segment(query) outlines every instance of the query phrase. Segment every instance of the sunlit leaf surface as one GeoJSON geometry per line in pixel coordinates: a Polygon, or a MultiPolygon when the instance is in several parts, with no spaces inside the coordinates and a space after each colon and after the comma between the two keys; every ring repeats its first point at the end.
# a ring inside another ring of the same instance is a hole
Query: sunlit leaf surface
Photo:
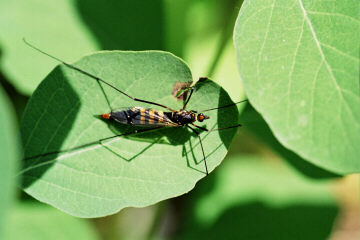
{"type": "MultiPolygon", "coordinates": [[[[127,206],[146,206],[164,199],[180,195],[192,189],[197,181],[205,176],[205,170],[198,138],[186,128],[169,128],[126,138],[122,137],[85,147],[66,153],[49,155],[31,159],[35,155],[72,148],[121,133],[133,131],[133,127],[106,122],[94,116],[117,108],[139,106],[155,108],[152,105],[137,103],[107,86],[103,85],[103,93],[97,81],[64,65],[53,70],[34,93],[25,111],[21,126],[22,139],[25,151],[26,164],[23,173],[25,191],[36,198],[73,215],[85,217],[102,216],[113,213],[127,206]]],[[[83,58],[75,65],[106,80],[118,88],[135,97],[165,104],[174,109],[180,109],[183,105],[170,94],[176,82],[188,82],[192,80],[190,71],[183,61],[169,53],[152,51],[148,52],[125,52],[116,51],[98,53],[83,58]]],[[[231,103],[229,96],[220,86],[208,80],[198,83],[187,109],[202,110],[224,105],[231,103]]],[[[211,171],[221,162],[237,129],[230,129],[219,132],[201,133],[208,166],[211,171]]],[[[232,107],[206,112],[211,118],[199,124],[210,129],[235,125],[238,119],[237,107],[232,107]]]]}
{"type": "Polygon", "coordinates": [[[234,34],[235,44],[237,50],[238,68],[248,96],[254,107],[259,111],[281,143],[312,163],[338,173],[360,172],[360,149],[357,145],[360,141],[360,98],[359,79],[360,3],[356,0],[339,1],[307,0],[268,0],[266,1],[246,1],[241,9],[234,34]]]}

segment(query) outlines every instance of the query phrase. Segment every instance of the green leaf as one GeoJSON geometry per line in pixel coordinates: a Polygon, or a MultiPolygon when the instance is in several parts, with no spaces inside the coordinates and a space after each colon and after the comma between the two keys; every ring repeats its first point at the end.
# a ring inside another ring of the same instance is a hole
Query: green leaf
{"type": "MultiPolygon", "coordinates": [[[[184,127],[163,129],[133,137],[120,137],[102,144],[97,144],[66,153],[50,155],[27,160],[23,175],[25,191],[34,197],[73,215],[84,217],[97,217],[114,213],[125,207],[131,206],[140,207],[149,205],[165,199],[180,195],[192,189],[197,181],[205,176],[201,150],[197,136],[184,127]]],[[[126,132],[134,131],[134,127],[117,124],[110,124],[93,116],[111,111],[98,82],[93,79],[65,66],[60,66],[50,73],[34,93],[24,113],[21,125],[21,131],[26,158],[45,153],[67,149],[126,132]]],[[[83,58],[75,65],[107,81],[114,86],[135,97],[164,104],[174,109],[180,109],[183,103],[171,95],[175,83],[192,81],[190,70],[183,61],[171,54],[157,51],[135,52],[114,51],[97,53],[83,58]]],[[[186,109],[203,110],[232,103],[227,93],[218,84],[208,81],[198,81],[194,94],[186,109]]],[[[202,133],[203,144],[210,172],[219,164],[225,156],[236,130],[234,128],[218,132],[202,133]]],[[[235,125],[238,119],[238,112],[236,106],[223,109],[206,112],[211,118],[201,125],[210,129],[235,125]]],[[[104,90],[112,108],[139,106],[155,108],[151,105],[135,102],[111,88],[103,84],[104,90]]]]}
{"type": "Polygon", "coordinates": [[[108,0],[104,2],[83,0],[68,0],[52,2],[45,0],[35,0],[31,1],[23,0],[0,0],[0,45],[2,53],[1,69],[9,80],[18,90],[24,94],[30,95],[45,76],[57,64],[52,59],[45,58],[24,44],[22,40],[23,37],[41,47],[64,59],[74,60],[92,51],[103,49],[112,50],[112,49],[131,50],[164,49],[163,4],[161,0],[145,1],[108,0]]]}
{"type": "Polygon", "coordinates": [[[269,127],[259,113],[254,110],[250,104],[247,105],[241,115],[240,118],[243,125],[242,129],[251,131],[254,135],[269,146],[275,151],[286,161],[294,167],[300,172],[305,175],[309,177],[319,179],[332,178],[339,177],[339,175],[329,172],[310,163],[306,161],[299,156],[295,153],[284,147],[279,143],[272,133],[269,127]]]}
{"type": "Polygon", "coordinates": [[[246,1],[239,14],[234,34],[240,76],[243,80],[246,92],[253,106],[264,118],[276,136],[283,145],[314,164],[340,174],[360,171],[360,149],[357,145],[360,141],[360,118],[359,67],[360,17],[359,12],[360,6],[357,0],[337,1],[331,2],[320,0],[315,1],[303,0],[276,0],[267,1],[246,1]]]}
{"type": "Polygon", "coordinates": [[[90,223],[82,219],[78,219],[63,213],[51,207],[36,203],[23,203],[18,205],[12,209],[10,216],[7,222],[7,236],[6,240],[17,240],[21,239],[32,240],[47,240],[52,239],[63,240],[75,240],[79,239],[94,240],[98,238],[90,223]]]}
{"type": "Polygon", "coordinates": [[[16,123],[13,110],[2,88],[0,86],[0,155],[0,223],[0,239],[3,239],[2,236],[5,221],[8,214],[8,210],[11,206],[15,198],[15,184],[16,186],[15,177],[15,172],[19,158],[19,143],[17,138],[18,134],[16,130],[16,123]]]}
{"type": "Polygon", "coordinates": [[[227,158],[215,174],[210,176],[208,181],[202,181],[187,199],[188,212],[183,214],[186,216],[184,227],[179,234],[179,239],[275,239],[308,239],[312,240],[327,239],[331,232],[338,210],[336,200],[332,194],[330,181],[313,182],[280,162],[252,156],[238,156],[227,158]],[[301,228],[301,235],[298,234],[301,228]]]}

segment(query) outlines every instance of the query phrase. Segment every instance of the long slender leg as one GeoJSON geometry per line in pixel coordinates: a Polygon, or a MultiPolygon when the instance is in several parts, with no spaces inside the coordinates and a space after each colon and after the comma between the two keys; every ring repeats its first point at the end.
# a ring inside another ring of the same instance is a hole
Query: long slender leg
{"type": "Polygon", "coordinates": [[[203,156],[203,159],[206,171],[206,177],[208,174],[208,169],[206,161],[206,159],[203,146],[202,141],[200,135],[200,133],[196,130],[190,126],[188,125],[184,125],[190,129],[198,136],[202,152],[203,156]]]}
{"type": "Polygon", "coordinates": [[[237,125],[227,127],[219,128],[217,128],[209,130],[209,132],[219,131],[228,129],[233,128],[241,127],[243,125],[239,124],[235,124],[237,125]]]}
{"type": "Polygon", "coordinates": [[[236,124],[238,125],[231,126],[220,128],[209,130],[210,132],[213,131],[218,131],[234,128],[240,127],[243,125],[239,124],[236,124]]]}
{"type": "Polygon", "coordinates": [[[204,131],[210,132],[214,131],[218,131],[228,129],[240,127],[243,125],[239,124],[232,126],[220,128],[212,129],[213,130],[208,130],[207,128],[200,126],[197,125],[193,123],[190,123],[194,126],[204,131]]]}
{"type": "Polygon", "coordinates": [[[110,87],[126,96],[131,99],[135,101],[146,103],[162,107],[169,110],[173,112],[175,112],[176,111],[164,105],[150,101],[139,99],[129,95],[121,90],[112,85],[104,80],[96,76],[81,69],[66,62],[62,60],[43,51],[29,43],[24,39],[23,40],[27,45],[43,54],[60,62],[68,67],[73,69],[83,74],[92,78],[97,81],[99,81],[110,87]]]}
{"type": "Polygon", "coordinates": [[[197,128],[202,129],[200,130],[207,131],[208,133],[209,130],[207,128],[200,126],[197,125],[193,123],[190,124],[197,128]]]}
{"type": "Polygon", "coordinates": [[[87,147],[98,144],[102,144],[103,141],[109,140],[117,137],[133,135],[133,134],[137,134],[146,132],[160,128],[162,128],[165,126],[158,126],[156,127],[148,128],[136,130],[134,131],[116,135],[91,142],[75,147],[63,150],[55,151],[42,154],[40,154],[30,157],[24,159],[24,160],[28,160],[35,159],[41,157],[49,156],[50,155],[64,153],[74,151],[82,148],[87,147]]]}
{"type": "Polygon", "coordinates": [[[186,107],[186,106],[188,103],[194,91],[194,87],[192,87],[190,91],[189,97],[187,99],[185,103],[182,108],[184,111],[186,107]]]}
{"type": "MultiPolygon", "coordinates": [[[[193,86],[190,91],[189,97],[187,99],[182,109],[185,109],[188,103],[189,102],[192,95],[195,89],[193,86]]],[[[203,81],[209,79],[206,77],[200,77],[198,81],[199,83],[199,81],[203,81]]]]}

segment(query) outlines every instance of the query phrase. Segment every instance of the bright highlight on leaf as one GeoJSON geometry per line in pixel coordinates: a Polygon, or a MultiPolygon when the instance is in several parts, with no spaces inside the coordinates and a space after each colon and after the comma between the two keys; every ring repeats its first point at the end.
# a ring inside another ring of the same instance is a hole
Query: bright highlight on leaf
{"type": "Polygon", "coordinates": [[[345,173],[360,172],[360,150],[358,146],[360,141],[360,114],[359,59],[360,25],[359,4],[357,0],[338,1],[310,0],[276,0],[257,1],[245,1],[238,16],[234,37],[237,52],[238,68],[248,96],[252,104],[263,116],[280,142],[304,158],[317,165],[337,173],[345,173]]]}
{"type": "MultiPolygon", "coordinates": [[[[68,149],[121,133],[133,131],[134,127],[118,124],[111,124],[96,117],[113,109],[139,106],[153,108],[154,106],[146,104],[141,105],[87,76],[65,66],[59,66],[50,73],[34,93],[27,106],[22,119],[21,130],[26,162],[23,172],[23,187],[26,192],[38,199],[73,215],[84,217],[97,217],[114,213],[125,207],[132,206],[138,207],[150,205],[162,200],[183,194],[191,190],[197,181],[206,176],[198,137],[184,128],[168,128],[133,136],[117,138],[100,144],[93,144],[70,152],[48,155],[36,158],[31,157],[46,153],[68,149]]],[[[180,109],[183,104],[171,95],[175,82],[192,82],[190,70],[183,61],[171,54],[157,51],[135,52],[112,51],[99,53],[84,57],[74,65],[107,81],[112,85],[135,97],[164,104],[174,109],[180,109]]],[[[208,80],[195,85],[196,89],[186,109],[200,110],[226,105],[232,103],[227,93],[215,83],[208,80]]],[[[231,129],[218,132],[205,132],[201,134],[208,165],[210,172],[220,163],[226,154],[236,129],[231,129]]],[[[207,112],[210,117],[204,124],[209,129],[236,125],[238,118],[238,111],[236,106],[207,112]]]]}

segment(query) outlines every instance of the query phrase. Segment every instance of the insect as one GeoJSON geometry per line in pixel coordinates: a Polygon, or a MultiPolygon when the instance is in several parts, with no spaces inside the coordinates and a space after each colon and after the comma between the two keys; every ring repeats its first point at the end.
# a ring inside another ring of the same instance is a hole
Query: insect
{"type": "MultiPolygon", "coordinates": [[[[210,118],[205,112],[229,107],[248,100],[243,100],[238,102],[223,106],[203,110],[199,112],[195,110],[187,110],[186,108],[195,90],[195,87],[190,87],[188,96],[180,110],[175,110],[165,105],[158,103],[137,98],[130,95],[107,82],[107,81],[81,69],[45,52],[29,43],[24,38],[24,41],[27,45],[45,55],[58,61],[66,66],[79,72],[91,78],[108,86],[114,90],[138,103],[144,103],[163,108],[163,111],[159,110],[137,107],[130,108],[123,110],[113,110],[99,115],[103,120],[112,121],[127,125],[145,127],[143,128],[125,133],[117,134],[113,136],[101,139],[95,142],[85,144],[69,149],[56,151],[30,157],[31,159],[47,155],[70,151],[94,144],[101,144],[103,141],[118,137],[142,133],[152,131],[160,128],[175,127],[183,127],[187,128],[191,131],[198,137],[202,153],[205,170],[205,174],[208,175],[208,168],[202,141],[200,134],[200,131],[204,131],[208,132],[215,131],[219,131],[227,129],[240,127],[242,124],[220,128],[210,130],[202,126],[196,124],[201,123],[210,118]]],[[[207,78],[200,78],[201,82],[207,78]]]]}

